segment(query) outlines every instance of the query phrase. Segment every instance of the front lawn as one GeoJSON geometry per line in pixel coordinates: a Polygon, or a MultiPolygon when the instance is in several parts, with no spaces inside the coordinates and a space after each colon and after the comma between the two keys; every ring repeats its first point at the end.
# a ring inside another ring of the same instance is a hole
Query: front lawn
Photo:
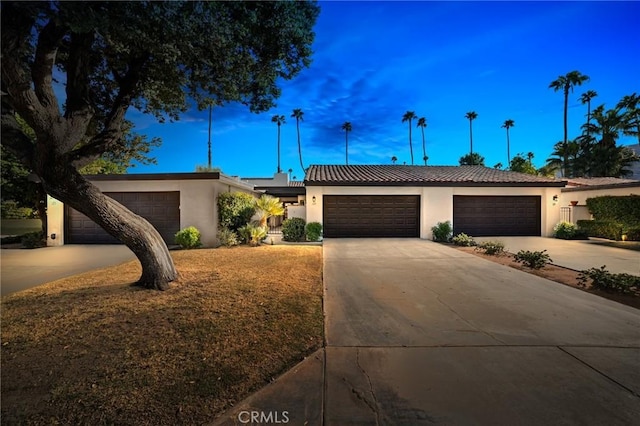
{"type": "Polygon", "coordinates": [[[213,420],[215,416],[276,377],[322,345],[323,336],[322,289],[322,248],[310,246],[263,246],[257,248],[209,249],[172,252],[180,277],[166,292],[149,291],[130,286],[140,275],[140,267],[135,261],[57,281],[31,290],[7,296],[2,299],[1,395],[3,424],[93,424],[150,425],[202,424],[213,420]]]}

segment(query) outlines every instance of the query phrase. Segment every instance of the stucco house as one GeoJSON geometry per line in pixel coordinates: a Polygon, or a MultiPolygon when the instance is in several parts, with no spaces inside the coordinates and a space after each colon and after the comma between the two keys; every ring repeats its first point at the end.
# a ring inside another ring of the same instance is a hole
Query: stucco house
{"type": "MultiPolygon", "coordinates": [[[[217,172],[211,173],[130,174],[118,175],[101,175],[87,176],[100,190],[123,204],[134,212],[146,218],[160,233],[167,244],[174,244],[174,236],[180,229],[190,226],[195,226],[200,230],[203,246],[215,246],[218,224],[217,201],[218,193],[241,191],[259,196],[253,185],[217,172]]],[[[117,241],[84,215],[55,199],[48,196],[48,245],[116,243],[117,241]]]]}
{"type": "Polygon", "coordinates": [[[432,238],[431,227],[442,221],[452,221],[455,233],[463,232],[473,236],[506,236],[511,235],[550,236],[554,225],[560,220],[559,198],[566,181],[477,166],[329,165],[312,165],[305,175],[307,222],[322,222],[325,237],[407,237],[432,238]]]}

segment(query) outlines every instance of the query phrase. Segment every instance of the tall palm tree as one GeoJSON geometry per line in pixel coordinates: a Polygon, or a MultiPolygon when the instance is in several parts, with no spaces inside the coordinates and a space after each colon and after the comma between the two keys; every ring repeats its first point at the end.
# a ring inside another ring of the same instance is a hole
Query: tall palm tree
{"type": "Polygon", "coordinates": [[[623,135],[636,136],[638,139],[638,143],[640,143],[640,109],[637,107],[640,103],[640,96],[635,93],[624,96],[616,107],[625,109],[623,116],[624,122],[623,135]]]}
{"type": "Polygon", "coordinates": [[[210,104],[209,107],[209,112],[208,139],[208,168],[211,169],[212,167],[212,158],[211,147],[212,149],[211,140],[212,116],[212,104],[210,104]]]}
{"type": "Polygon", "coordinates": [[[427,122],[425,117],[422,117],[418,119],[417,126],[421,128],[422,136],[423,158],[426,167],[428,158],[426,154],[426,150],[425,135],[424,130],[427,126],[427,122]]]}
{"type": "Polygon", "coordinates": [[[348,135],[352,130],[352,126],[350,122],[344,122],[341,127],[341,129],[345,131],[345,137],[346,143],[345,147],[346,151],[346,165],[348,165],[348,135]]]}
{"type": "Polygon", "coordinates": [[[291,116],[292,117],[296,119],[297,135],[298,147],[300,163],[303,173],[307,171],[304,167],[302,157],[301,148],[300,135],[299,126],[299,122],[303,120],[303,116],[304,114],[302,110],[300,109],[294,109],[291,116]]]}
{"type": "MultiPolygon", "coordinates": [[[[589,126],[591,117],[591,100],[597,96],[597,92],[593,90],[589,90],[587,91],[581,95],[580,100],[583,105],[587,103],[587,126],[589,126]]],[[[587,136],[589,135],[587,130],[587,136]]]]}
{"type": "MultiPolygon", "coordinates": [[[[555,80],[550,83],[549,88],[553,88],[556,92],[562,89],[564,96],[564,135],[563,142],[566,146],[568,142],[568,127],[567,123],[568,101],[569,91],[573,92],[573,88],[589,80],[588,76],[582,74],[578,71],[572,71],[563,76],[560,76],[555,80]]],[[[567,167],[569,163],[568,158],[564,158],[564,166],[567,167]]],[[[568,169],[563,169],[563,177],[568,171],[568,169]]],[[[566,148],[565,153],[569,151],[566,148]]]]}
{"type": "Polygon", "coordinates": [[[472,128],[472,121],[477,118],[478,114],[474,111],[470,111],[465,114],[465,119],[466,117],[469,121],[470,125],[470,155],[473,156],[473,149],[472,128]]]}
{"type": "Polygon", "coordinates": [[[391,158],[392,164],[396,164],[397,160],[398,160],[396,156],[392,156],[391,158]]]}
{"type": "Polygon", "coordinates": [[[505,120],[505,121],[501,127],[506,129],[507,143],[507,149],[508,161],[507,165],[511,163],[510,152],[510,142],[509,129],[515,125],[515,124],[514,120],[510,119],[505,120]]]}
{"type": "Polygon", "coordinates": [[[408,121],[409,125],[409,140],[410,146],[411,162],[412,166],[414,163],[414,159],[412,147],[412,120],[417,118],[417,116],[414,111],[406,111],[402,118],[403,123],[408,121]]]}
{"type": "Polygon", "coordinates": [[[273,122],[277,124],[277,173],[281,173],[280,152],[280,131],[281,125],[285,123],[285,117],[282,115],[274,115],[271,120],[273,122]]]}

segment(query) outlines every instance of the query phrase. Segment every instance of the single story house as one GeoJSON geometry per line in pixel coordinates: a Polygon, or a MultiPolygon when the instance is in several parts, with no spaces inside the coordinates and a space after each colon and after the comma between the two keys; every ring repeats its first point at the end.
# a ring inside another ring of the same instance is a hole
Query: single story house
{"type": "MultiPolygon", "coordinates": [[[[86,177],[103,192],[120,202],[134,212],[146,218],[160,233],[167,244],[174,244],[174,234],[187,226],[194,226],[200,230],[202,243],[206,246],[216,246],[218,222],[217,198],[219,193],[241,191],[260,196],[253,186],[236,178],[215,172],[209,173],[132,174],[114,175],[95,175],[86,177]]],[[[95,244],[116,243],[117,241],[84,215],[55,199],[48,196],[48,245],[53,246],[67,244],[95,244]]]]}
{"type": "Polygon", "coordinates": [[[473,236],[551,236],[554,225],[560,220],[559,198],[566,181],[489,168],[481,166],[333,165],[312,165],[305,175],[307,222],[322,222],[324,237],[407,237],[432,238],[431,228],[439,222],[451,221],[455,233],[463,232],[473,236]]]}
{"type": "Polygon", "coordinates": [[[253,185],[255,190],[279,198],[285,208],[285,213],[284,217],[277,217],[271,218],[272,227],[279,227],[284,219],[292,217],[300,217],[304,219],[306,216],[304,205],[305,201],[305,188],[302,181],[290,180],[288,173],[275,173],[273,177],[239,178],[243,181],[253,185]]]}

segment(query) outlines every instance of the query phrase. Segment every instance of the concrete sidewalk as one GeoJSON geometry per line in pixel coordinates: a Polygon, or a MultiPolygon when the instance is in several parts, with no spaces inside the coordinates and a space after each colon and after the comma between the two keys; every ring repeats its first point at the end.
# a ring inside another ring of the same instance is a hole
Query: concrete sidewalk
{"type": "Polygon", "coordinates": [[[118,264],[135,259],[135,255],[125,245],[66,245],[57,247],[48,247],[30,250],[26,249],[0,249],[0,294],[4,295],[23,290],[65,277],[92,270],[118,264]]]}
{"type": "Polygon", "coordinates": [[[605,265],[607,270],[614,273],[626,273],[640,276],[640,251],[604,246],[593,240],[565,240],[553,238],[533,237],[478,237],[475,241],[499,240],[505,243],[506,250],[512,253],[516,253],[521,250],[538,251],[546,250],[552,259],[554,264],[579,271],[589,269],[593,267],[598,268],[605,265]]]}
{"type": "Polygon", "coordinates": [[[532,425],[549,424],[592,424],[623,425],[636,424],[640,414],[640,311],[626,306],[428,241],[403,239],[331,239],[324,242],[325,327],[326,347],[285,375],[217,419],[215,425],[268,424],[285,414],[289,424],[336,425],[506,424],[532,425]]]}

